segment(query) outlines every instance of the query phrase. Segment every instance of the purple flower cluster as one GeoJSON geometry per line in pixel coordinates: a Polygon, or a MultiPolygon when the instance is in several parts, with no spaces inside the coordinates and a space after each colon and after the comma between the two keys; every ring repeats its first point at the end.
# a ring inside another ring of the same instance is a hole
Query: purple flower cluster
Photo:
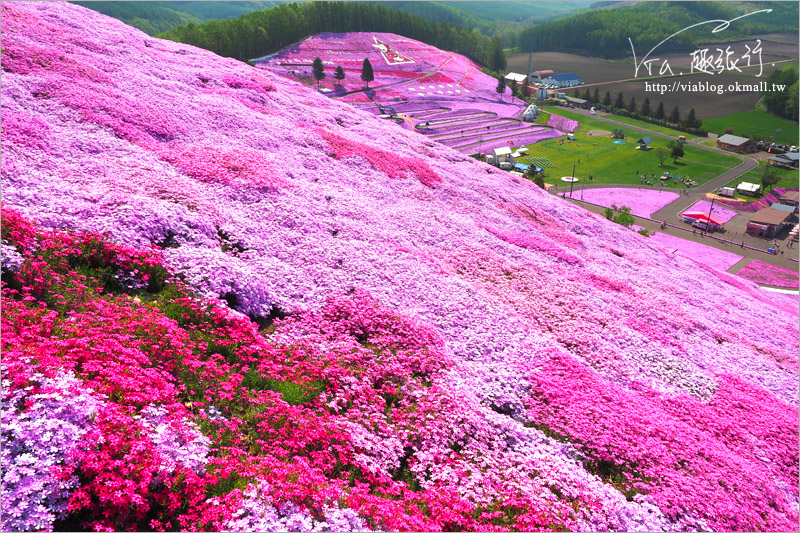
{"type": "Polygon", "coordinates": [[[1,248],[2,260],[2,270],[8,272],[13,272],[17,271],[25,259],[20,255],[15,246],[3,243],[1,248]]]}
{"type": "MultiPolygon", "coordinates": [[[[313,516],[309,511],[300,509],[297,505],[290,503],[285,503],[274,506],[267,501],[268,487],[262,483],[258,485],[251,485],[243,491],[242,497],[238,510],[234,512],[231,519],[224,524],[224,531],[266,531],[330,532],[345,531],[356,532],[369,531],[364,522],[354,510],[335,506],[328,506],[323,509],[324,516],[320,519],[313,516]]],[[[212,506],[215,501],[211,500],[212,506]]]]}
{"type": "Polygon", "coordinates": [[[210,440],[205,436],[190,422],[177,418],[170,418],[165,407],[150,406],[142,410],[141,417],[143,426],[150,429],[150,438],[156,446],[164,459],[161,469],[170,474],[179,466],[199,473],[204,472],[208,459],[210,440]]]}
{"type": "Polygon", "coordinates": [[[73,453],[90,426],[99,402],[81,386],[80,380],[66,374],[56,378],[50,378],[40,375],[32,376],[27,386],[15,388],[6,379],[2,383],[2,429],[0,433],[0,456],[2,460],[2,530],[10,531],[52,530],[53,522],[65,516],[69,497],[78,484],[77,477],[68,473],[59,475],[58,469],[66,466],[65,461],[73,453]]]}

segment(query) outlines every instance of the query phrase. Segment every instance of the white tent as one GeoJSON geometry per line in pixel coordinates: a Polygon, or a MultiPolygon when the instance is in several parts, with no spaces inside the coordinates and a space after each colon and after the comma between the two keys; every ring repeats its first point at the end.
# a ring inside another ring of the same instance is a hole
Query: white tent
{"type": "Polygon", "coordinates": [[[758,184],[747,182],[742,182],[737,186],[737,190],[743,194],[749,194],[751,195],[756,193],[760,189],[760,185],[758,184]]]}

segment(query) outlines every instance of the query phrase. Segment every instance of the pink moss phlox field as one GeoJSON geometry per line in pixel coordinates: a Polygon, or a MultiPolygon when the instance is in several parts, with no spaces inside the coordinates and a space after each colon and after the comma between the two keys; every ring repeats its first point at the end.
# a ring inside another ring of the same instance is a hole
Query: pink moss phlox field
{"type": "Polygon", "coordinates": [[[547,124],[558,130],[565,132],[571,132],[575,130],[579,125],[578,121],[570,119],[554,114],[550,114],[547,121],[547,124]]]}
{"type": "Polygon", "coordinates": [[[710,209],[711,215],[719,219],[723,222],[727,222],[738,214],[734,211],[721,207],[715,203],[713,206],[710,202],[704,201],[700,201],[685,210],[685,212],[699,212],[707,215],[710,209]]]}
{"type": "Polygon", "coordinates": [[[626,206],[631,208],[631,213],[640,216],[649,217],[654,213],[667,205],[679,197],[679,193],[661,190],[653,190],[633,188],[603,188],[586,189],[582,194],[585,201],[605,207],[615,204],[619,207],[626,206]]]}
{"type": "Polygon", "coordinates": [[[745,279],[761,284],[794,289],[799,288],[798,273],[787,269],[759,261],[753,260],[737,272],[737,275],[745,279]]]}
{"type": "Polygon", "coordinates": [[[688,240],[658,232],[650,236],[650,240],[660,243],[670,252],[677,250],[677,252],[695,261],[722,271],[726,271],[740,261],[743,257],[740,255],[711,246],[698,243],[688,240]]]}
{"type": "MultiPolygon", "coordinates": [[[[2,188],[3,506],[41,506],[32,514],[3,515],[3,529],[83,530],[578,530],[584,531],[788,530],[798,522],[798,331],[796,299],[768,297],[755,283],[693,260],[444,145],[278,75],[198,49],[154,38],[73,3],[2,3],[2,188]],[[50,434],[53,446],[32,452],[50,434]]],[[[647,216],[675,198],[675,193],[621,189],[606,199],[647,216]]],[[[487,84],[487,96],[471,108],[497,113],[487,84]]],[[[471,67],[462,83],[477,83],[471,67]]]]}

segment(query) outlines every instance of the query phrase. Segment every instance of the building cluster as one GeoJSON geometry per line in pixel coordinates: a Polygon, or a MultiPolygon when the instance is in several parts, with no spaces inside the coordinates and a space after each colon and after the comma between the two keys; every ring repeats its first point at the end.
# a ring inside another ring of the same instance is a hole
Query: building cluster
{"type": "Polygon", "coordinates": [[[561,73],[557,74],[551,70],[539,70],[534,71],[527,75],[513,72],[505,75],[505,80],[518,86],[527,88],[528,94],[536,94],[537,98],[546,98],[549,91],[582,85],[579,75],[572,73],[561,73]]]}

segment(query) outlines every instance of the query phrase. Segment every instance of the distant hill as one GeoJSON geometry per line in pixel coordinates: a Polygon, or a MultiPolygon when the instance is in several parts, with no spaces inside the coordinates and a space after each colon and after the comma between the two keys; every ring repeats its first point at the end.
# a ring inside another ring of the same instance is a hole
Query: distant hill
{"type": "Polygon", "coordinates": [[[560,51],[590,55],[596,57],[616,58],[630,55],[629,37],[639,48],[648,49],[678,31],[691,25],[711,20],[730,20],[747,13],[770,8],[773,12],[754,15],[735,22],[727,29],[715,34],[711,32],[713,25],[705,25],[678,35],[659,47],[659,51],[670,52],[689,50],[701,43],[723,42],[763,33],[798,31],[798,3],[780,2],[644,2],[629,6],[621,6],[611,10],[592,10],[523,30],[518,33],[516,43],[522,51],[530,51],[532,41],[535,51],[560,51]]]}
{"type": "Polygon", "coordinates": [[[570,15],[578,10],[591,8],[592,2],[586,1],[540,2],[522,2],[510,1],[488,2],[467,2],[463,1],[449,2],[439,2],[392,1],[376,3],[401,11],[421,16],[428,19],[441,22],[451,22],[475,28],[486,35],[503,37],[505,45],[513,42],[515,34],[531,25],[570,15]]]}
{"type": "MultiPolygon", "coordinates": [[[[531,23],[537,23],[568,15],[579,9],[587,8],[593,3],[588,1],[541,2],[516,2],[512,1],[490,2],[440,2],[391,1],[387,2],[369,2],[407,13],[417,15],[433,21],[454,23],[477,29],[487,36],[505,35],[512,36],[531,23]]],[[[116,18],[151,35],[163,32],[179,25],[192,23],[196,24],[215,19],[229,19],[290,2],[268,1],[229,1],[105,1],[95,2],[79,1],[74,3],[116,18]]]]}
{"type": "Polygon", "coordinates": [[[506,64],[500,40],[483,35],[478,30],[458,24],[432,21],[423,17],[403,12],[378,4],[359,2],[293,2],[247,14],[233,20],[212,20],[200,25],[189,24],[173,28],[158,35],[164,38],[205,48],[221,55],[246,60],[274,53],[307,37],[321,33],[374,32],[396,33],[448,51],[461,53],[494,72],[502,71],[506,64]]]}
{"type": "Polygon", "coordinates": [[[72,2],[118,19],[151,35],[157,34],[179,25],[193,23],[197,24],[212,19],[225,19],[238,17],[244,14],[276,6],[283,2],[269,1],[258,1],[254,2],[238,1],[229,2],[221,1],[171,1],[101,1],[99,2],[72,2]]]}

